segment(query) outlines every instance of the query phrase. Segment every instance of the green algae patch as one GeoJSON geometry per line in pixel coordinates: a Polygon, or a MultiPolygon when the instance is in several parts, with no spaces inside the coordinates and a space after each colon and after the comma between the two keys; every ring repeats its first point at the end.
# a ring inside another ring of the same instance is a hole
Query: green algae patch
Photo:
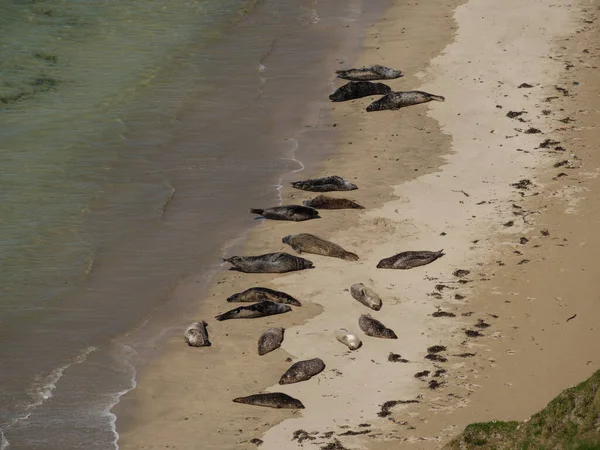
{"type": "Polygon", "coordinates": [[[445,450],[474,449],[505,450],[544,450],[548,449],[581,450],[600,450],[600,371],[596,371],[589,379],[578,385],[564,391],[549,403],[544,409],[523,422],[509,422],[495,421],[483,423],[475,423],[467,426],[463,432],[444,447],[445,450]]]}

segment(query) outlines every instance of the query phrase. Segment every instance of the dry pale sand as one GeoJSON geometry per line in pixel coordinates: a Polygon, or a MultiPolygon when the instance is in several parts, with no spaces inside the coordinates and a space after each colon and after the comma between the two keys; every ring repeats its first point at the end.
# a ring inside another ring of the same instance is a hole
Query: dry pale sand
{"type": "MultiPolygon", "coordinates": [[[[119,409],[121,449],[179,448],[256,448],[250,439],[261,439],[261,449],[321,448],[338,440],[347,448],[438,448],[469,421],[497,418],[524,419],[562,390],[597,369],[600,362],[592,346],[599,339],[594,320],[599,308],[594,281],[595,222],[600,216],[592,194],[599,188],[596,176],[600,161],[592,152],[598,138],[593,124],[598,103],[594,78],[598,38],[591,29],[593,3],[504,0],[472,0],[455,10],[457,3],[435,0],[420,5],[396,1],[381,21],[370,28],[360,64],[379,63],[403,69],[407,76],[388,82],[396,90],[420,89],[447,97],[445,102],[367,114],[364,109],[372,99],[322,105],[331,110],[332,122],[319,126],[338,128],[337,153],[319,169],[294,175],[299,178],[336,174],[350,178],[361,188],[346,195],[364,205],[366,210],[323,211],[323,219],[300,223],[263,222],[251,233],[243,251],[249,255],[291,249],[281,243],[281,236],[305,231],[331,240],[362,257],[357,263],[304,254],[315,263],[316,269],[278,276],[220,272],[194,319],[208,320],[212,348],[188,349],[180,335],[173,335],[163,356],[153,361],[119,409]],[[258,319],[216,322],[211,317],[236,305],[225,302],[227,296],[257,284],[284,290],[304,302],[290,314],[258,319]],[[430,265],[408,271],[375,269],[378,260],[404,250],[443,250],[447,255],[430,265]],[[232,398],[265,391],[282,391],[302,400],[307,409],[295,412],[266,409],[231,403],[232,398]],[[294,361],[320,356],[327,365],[326,371],[306,382],[279,387],[276,382],[290,364],[288,356],[294,361]],[[283,348],[259,358],[255,344],[262,330],[275,325],[287,328],[283,348]],[[369,338],[358,329],[358,316],[369,312],[397,333],[399,340],[369,338]],[[351,298],[347,288],[360,281],[370,286],[383,297],[383,309],[374,313],[351,298]],[[349,328],[363,339],[363,348],[351,353],[332,336],[339,327],[349,328]],[[444,363],[425,359],[427,346],[445,345],[444,363]],[[419,402],[392,406],[388,417],[378,417],[382,403],[399,400],[419,402]],[[402,355],[409,363],[388,362],[389,352],[402,355]],[[534,183],[525,190],[510,186],[525,178],[534,183]],[[471,271],[462,281],[452,273],[459,268],[471,271]],[[456,317],[433,317],[437,309],[453,313],[456,317]],[[519,118],[506,118],[508,111],[527,111],[519,118]],[[464,330],[478,331],[484,336],[468,338],[464,330]],[[426,370],[431,373],[419,380],[413,374],[426,370]],[[539,149],[545,139],[561,141],[539,149]],[[431,381],[443,383],[437,390],[428,389],[431,381]],[[555,88],[556,84],[568,88],[568,97],[555,88]],[[540,129],[541,133],[525,133],[530,128],[540,129]],[[576,122],[557,122],[569,116],[576,122]],[[554,163],[570,160],[557,169],[554,163]]],[[[312,197],[310,193],[285,189],[284,204],[312,197]]],[[[188,280],[179,294],[195,298],[194,280],[188,280]]]]}

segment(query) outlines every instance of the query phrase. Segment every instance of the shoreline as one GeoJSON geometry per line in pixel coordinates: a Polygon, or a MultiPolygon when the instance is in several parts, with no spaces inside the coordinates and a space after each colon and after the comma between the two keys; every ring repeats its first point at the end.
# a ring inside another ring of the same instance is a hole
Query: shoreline
{"type": "MultiPolygon", "coordinates": [[[[280,276],[237,274],[225,271],[218,273],[197,317],[211,317],[227,309],[226,295],[260,285],[281,289],[299,298],[304,305],[290,314],[210,327],[211,353],[187,349],[178,335],[170,339],[164,359],[151,365],[136,400],[141,419],[122,435],[121,448],[183,447],[201,439],[204,448],[255,447],[250,439],[261,439],[261,448],[313,448],[339,441],[354,448],[384,449],[403,440],[411,449],[441,445],[460,431],[459,425],[502,411],[517,411],[507,399],[505,372],[496,367],[518,358],[509,375],[521,382],[521,410],[533,412],[566,379],[583,380],[585,371],[579,367],[576,378],[561,371],[551,375],[532,401],[528,396],[527,373],[519,374],[519,367],[535,368],[527,351],[520,351],[510,326],[522,329],[530,320],[525,305],[513,305],[511,287],[520,273],[533,271],[547,250],[542,237],[531,236],[539,219],[518,212],[535,210],[528,203],[544,199],[552,182],[547,175],[553,163],[534,153],[541,140],[554,137],[552,118],[541,113],[546,104],[540,102],[563,74],[562,66],[544,56],[555,51],[556,41],[574,33],[575,13],[568,29],[564,24],[566,13],[542,0],[528,6],[528,13],[515,18],[509,13],[523,8],[517,1],[497,11],[489,0],[470,0],[456,12],[459,26],[455,41],[444,48],[454,28],[452,5],[407,5],[396,2],[370,30],[358,65],[374,63],[372,53],[379,50],[377,62],[404,70],[405,77],[388,83],[396,90],[420,89],[447,96],[444,104],[414,106],[396,112],[363,113],[369,98],[331,106],[338,132],[337,151],[324,166],[303,171],[301,178],[338,174],[359,184],[359,190],[335,195],[352,198],[368,208],[364,211],[324,211],[320,220],[297,224],[265,222],[251,230],[243,254],[283,251],[295,253],[279,242],[282,235],[310,231],[361,255],[357,264],[307,254],[317,269],[280,276]],[[307,408],[301,412],[276,411],[231,404],[231,398],[264,391],[289,367],[288,355],[297,360],[321,356],[328,369],[310,381],[266,390],[282,391],[302,400],[307,408]],[[370,312],[343,291],[358,281],[370,285],[383,297],[384,308],[373,315],[399,334],[398,342],[364,337],[355,323],[359,315],[370,312]],[[408,271],[378,271],[373,268],[379,259],[404,250],[436,250],[443,247],[447,255],[432,265],[408,271]],[[274,325],[286,327],[286,337],[281,349],[259,358],[254,349],[261,330],[274,325]],[[360,336],[364,347],[350,354],[332,337],[334,329],[346,327],[360,336]],[[446,345],[448,363],[424,361],[427,346],[446,345]],[[376,416],[385,401],[416,400],[420,403],[391,407],[385,420],[376,416]],[[536,259],[527,263],[520,246],[518,235],[527,235],[536,259]],[[511,187],[521,179],[533,179],[537,195],[511,187]],[[509,111],[528,110],[527,124],[505,117],[509,111]],[[403,355],[411,364],[389,363],[386,356],[391,352],[403,355]],[[524,17],[535,17],[545,35],[530,29],[524,17]],[[451,274],[458,269],[471,270],[463,285],[451,274]],[[541,127],[543,134],[515,132],[515,127],[541,127]],[[457,318],[432,318],[436,308],[455,314],[457,318]],[[425,370],[444,372],[418,380],[413,373],[425,370]],[[465,339],[464,330],[480,331],[484,337],[465,339]],[[438,390],[429,390],[421,381],[444,383],[438,390]],[[514,37],[507,32],[494,41],[496,31],[515,30],[514,37]],[[368,433],[360,434],[359,423],[369,423],[368,433]],[[523,82],[536,82],[534,89],[517,87],[523,82]],[[421,29],[434,18],[437,29],[421,29]],[[454,357],[460,353],[476,353],[474,357],[454,357]],[[493,45],[503,49],[507,55],[496,54],[493,45]],[[479,35],[479,46],[469,44],[479,35]],[[437,131],[438,122],[446,134],[437,131]]],[[[281,197],[296,203],[316,195],[284,188],[281,197]]],[[[559,263],[553,260],[545,271],[560,273],[559,263]]]]}

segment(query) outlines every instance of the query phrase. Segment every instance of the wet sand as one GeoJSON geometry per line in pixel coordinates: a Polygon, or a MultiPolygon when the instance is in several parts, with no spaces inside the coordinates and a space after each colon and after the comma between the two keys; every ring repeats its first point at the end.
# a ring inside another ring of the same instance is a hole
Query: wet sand
{"type": "MultiPolygon", "coordinates": [[[[321,166],[294,175],[294,180],[338,173],[357,184],[360,190],[333,195],[353,198],[367,210],[322,211],[322,219],[298,223],[264,221],[251,232],[242,253],[294,252],[280,241],[287,234],[309,232],[333,241],[360,256],[358,263],[306,254],[316,269],[277,276],[220,271],[194,318],[208,320],[212,348],[187,348],[181,335],[173,335],[163,357],[154,361],[122,404],[120,448],[254,448],[260,439],[262,449],[321,448],[338,440],[349,448],[385,449],[406,441],[406,448],[437,448],[472,420],[522,419],[539,409],[557,393],[599,368],[592,346],[599,339],[593,322],[598,308],[594,291],[594,224],[599,214],[592,192],[599,188],[592,144],[598,140],[594,127],[594,45],[585,53],[584,39],[598,39],[585,30],[564,42],[574,32],[590,26],[588,17],[575,2],[558,6],[547,0],[524,4],[511,0],[499,7],[491,0],[472,0],[453,12],[457,4],[437,1],[421,4],[395,3],[369,31],[359,63],[379,63],[402,69],[406,76],[388,83],[395,90],[420,89],[446,97],[446,102],[415,106],[397,111],[365,113],[370,98],[338,104],[322,104],[331,111],[332,122],[318,125],[338,128],[337,153],[321,166]],[[284,290],[304,303],[291,313],[259,319],[216,322],[212,317],[236,306],[225,301],[230,294],[258,285],[284,290]],[[375,269],[378,260],[404,250],[443,250],[447,255],[430,265],[406,271],[375,269]],[[307,409],[299,412],[273,410],[232,403],[230,399],[265,391],[282,391],[302,400],[307,409]],[[292,361],[320,357],[328,365],[324,372],[307,382],[278,387],[280,377],[292,361]],[[399,340],[369,338],[358,329],[358,317],[368,312],[395,331],[399,340]],[[347,289],[359,281],[371,286],[383,298],[383,308],[375,313],[351,298],[347,289]],[[282,348],[259,358],[255,344],[262,331],[271,326],[286,327],[282,348]],[[346,327],[362,338],[364,347],[352,353],[332,337],[335,329],[346,327]],[[448,361],[425,360],[428,346],[447,346],[439,355],[448,361]],[[380,408],[387,401],[417,401],[388,407],[390,415],[380,408]],[[388,362],[389,353],[398,354],[410,362],[388,362]],[[515,119],[505,116],[511,111],[528,111],[515,119]],[[434,317],[440,309],[455,317],[434,317]],[[429,374],[417,379],[414,374],[428,369],[429,374]],[[572,152],[582,157],[582,167],[575,161],[572,152]],[[566,86],[568,97],[554,87],[566,86]],[[557,122],[570,115],[576,122],[557,122]],[[548,138],[559,142],[540,146],[548,138]],[[459,268],[470,273],[453,275],[459,268]],[[555,163],[572,161],[554,169],[555,163]]],[[[317,194],[284,188],[283,203],[298,203],[317,194]]],[[[185,283],[188,298],[195,299],[194,279],[185,283]]],[[[304,155],[318,154],[319,148],[311,148],[304,155]]]]}

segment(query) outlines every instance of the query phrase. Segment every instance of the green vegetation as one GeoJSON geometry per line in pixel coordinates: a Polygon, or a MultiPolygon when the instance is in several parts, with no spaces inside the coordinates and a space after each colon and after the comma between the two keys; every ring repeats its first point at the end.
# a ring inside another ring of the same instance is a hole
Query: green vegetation
{"type": "Polygon", "coordinates": [[[477,423],[467,426],[464,432],[445,446],[444,450],[475,449],[498,450],[540,450],[553,449],[576,450],[600,450],[600,370],[582,383],[561,393],[542,410],[524,422],[504,422],[496,421],[484,423],[477,423]]]}

